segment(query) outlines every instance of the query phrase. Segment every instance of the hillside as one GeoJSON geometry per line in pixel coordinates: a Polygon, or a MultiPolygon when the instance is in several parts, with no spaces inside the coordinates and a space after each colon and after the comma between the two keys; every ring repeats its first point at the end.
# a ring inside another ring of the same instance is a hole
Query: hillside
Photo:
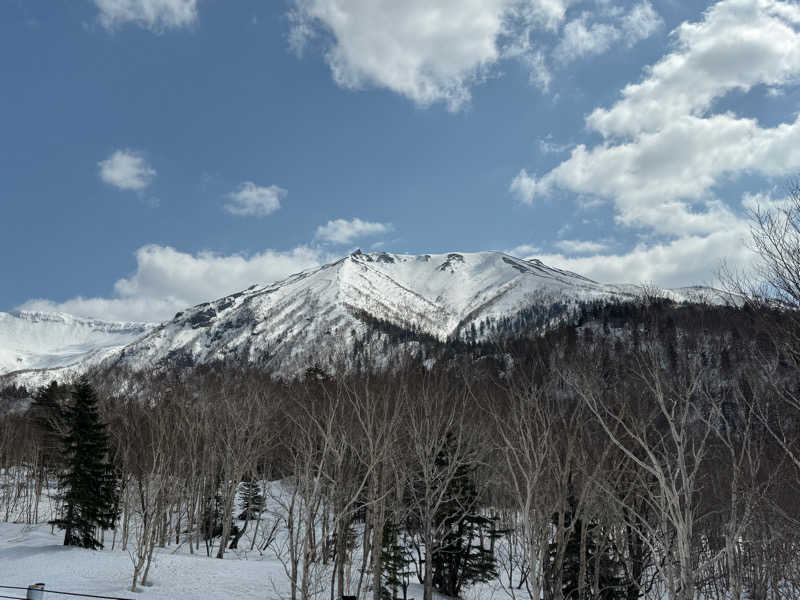
{"type": "MultiPolygon", "coordinates": [[[[537,333],[558,322],[582,303],[631,301],[643,292],[639,286],[602,284],[574,273],[553,268],[536,259],[525,260],[497,252],[410,255],[382,253],[367,254],[357,251],[337,261],[266,285],[254,285],[244,291],[189,308],[163,324],[106,323],[58,315],[19,312],[0,321],[0,347],[4,353],[0,372],[23,371],[14,380],[38,384],[67,372],[78,372],[98,363],[141,369],[162,364],[193,364],[232,360],[258,365],[275,374],[288,375],[299,373],[314,364],[347,366],[367,355],[371,364],[387,364],[395,353],[418,349],[413,340],[397,343],[398,331],[442,342],[462,340],[486,341],[511,327],[523,327],[527,333],[537,333]]],[[[708,300],[712,292],[705,287],[659,292],[675,301],[708,300]]]]}

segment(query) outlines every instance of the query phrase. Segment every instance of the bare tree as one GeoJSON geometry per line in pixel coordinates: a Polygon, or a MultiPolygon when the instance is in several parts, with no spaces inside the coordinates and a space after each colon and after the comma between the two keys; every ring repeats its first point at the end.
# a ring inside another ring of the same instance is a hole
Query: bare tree
{"type": "Polygon", "coordinates": [[[244,476],[255,468],[274,434],[273,430],[267,426],[271,420],[270,409],[273,405],[256,377],[238,369],[226,372],[212,383],[211,401],[213,402],[215,431],[213,439],[213,452],[216,458],[221,479],[222,515],[222,531],[217,558],[223,558],[233,529],[234,505],[238,488],[244,476]]]}
{"type": "Polygon", "coordinates": [[[461,471],[477,466],[485,455],[486,445],[481,442],[469,410],[469,389],[465,386],[452,386],[453,380],[435,374],[422,376],[417,384],[407,389],[408,399],[404,406],[405,443],[404,452],[407,459],[404,471],[406,477],[407,513],[419,533],[421,545],[424,549],[423,600],[431,600],[433,595],[433,559],[435,554],[441,551],[443,538],[453,524],[437,517],[448,504],[458,506],[460,512],[465,514],[475,510],[474,499],[465,507],[454,485],[461,471]]]}
{"type": "Polygon", "coordinates": [[[500,444],[499,449],[503,461],[502,484],[505,489],[503,493],[511,510],[511,521],[505,524],[509,530],[506,566],[508,581],[504,587],[515,598],[514,590],[523,587],[531,600],[537,600],[542,596],[545,584],[544,580],[550,545],[552,516],[557,510],[551,495],[545,492],[550,486],[550,469],[553,423],[549,416],[543,399],[544,391],[540,386],[517,383],[508,393],[508,405],[504,407],[494,399],[490,399],[487,409],[493,420],[500,444]]]}
{"type": "Polygon", "coordinates": [[[639,354],[632,373],[640,385],[640,396],[625,399],[601,393],[604,385],[596,378],[583,378],[572,382],[576,393],[581,397],[608,437],[630,461],[656,482],[656,488],[646,497],[654,512],[662,517],[665,528],[652,532],[653,526],[649,520],[637,519],[644,540],[663,540],[666,532],[673,534],[674,544],[652,549],[662,559],[656,563],[664,577],[670,599],[694,600],[697,590],[696,574],[698,554],[695,542],[695,529],[700,519],[698,498],[703,485],[701,468],[706,457],[709,439],[713,431],[710,419],[706,418],[708,410],[708,396],[703,386],[703,369],[698,365],[681,375],[667,373],[663,367],[664,358],[654,345],[639,354]]]}
{"type": "Polygon", "coordinates": [[[158,541],[158,525],[166,504],[172,481],[171,475],[173,458],[176,454],[173,433],[170,427],[170,407],[168,399],[161,393],[162,389],[155,380],[148,380],[137,392],[146,392],[157,408],[152,409],[139,403],[137,398],[121,400],[111,430],[115,439],[117,460],[125,475],[126,483],[124,487],[125,522],[124,545],[127,549],[127,539],[130,529],[133,534],[133,549],[128,551],[133,565],[131,591],[137,591],[139,584],[146,585],[154,550],[158,541]]]}

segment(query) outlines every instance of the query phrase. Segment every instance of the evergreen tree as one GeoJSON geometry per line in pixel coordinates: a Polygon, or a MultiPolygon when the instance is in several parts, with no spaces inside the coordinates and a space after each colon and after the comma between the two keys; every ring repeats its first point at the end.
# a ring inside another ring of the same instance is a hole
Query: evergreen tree
{"type": "MultiPolygon", "coordinates": [[[[446,495],[450,500],[444,504],[435,516],[436,528],[445,532],[438,549],[432,557],[433,573],[433,584],[440,593],[457,598],[464,586],[487,581],[497,577],[493,548],[493,541],[501,535],[494,529],[492,520],[477,513],[478,503],[478,494],[475,484],[475,465],[462,464],[457,468],[446,495]]],[[[437,459],[443,471],[448,461],[452,459],[445,449],[437,459]]]]}
{"type": "Polygon", "coordinates": [[[404,535],[394,518],[390,517],[384,525],[382,547],[383,584],[380,597],[384,600],[391,600],[397,597],[398,588],[402,589],[402,599],[406,600],[407,592],[410,582],[410,578],[413,573],[411,566],[414,560],[407,545],[399,538],[404,535]]]}
{"type": "Polygon", "coordinates": [[[252,476],[248,476],[239,484],[239,492],[241,496],[241,503],[242,511],[237,519],[247,521],[257,519],[264,507],[265,501],[264,497],[261,493],[260,485],[252,476]]]}
{"type": "MultiPolygon", "coordinates": [[[[596,522],[585,523],[582,519],[576,519],[566,541],[561,572],[562,592],[564,600],[623,600],[625,596],[625,582],[621,574],[621,566],[607,551],[603,552],[598,548],[597,539],[601,536],[600,527],[596,522]],[[581,539],[585,531],[585,581],[583,590],[580,586],[581,554],[581,539]],[[597,577],[597,586],[595,589],[595,577],[597,577]]],[[[564,521],[569,522],[573,517],[577,502],[573,495],[568,500],[569,508],[564,521]]],[[[550,547],[550,560],[551,570],[554,565],[557,546],[554,542],[550,547]]],[[[558,513],[553,516],[553,524],[558,526],[558,513]]]]}
{"type": "Polygon", "coordinates": [[[60,478],[63,502],[60,516],[51,523],[65,530],[64,545],[96,549],[103,546],[95,537],[95,528],[114,528],[118,499],[117,481],[109,461],[108,435],[99,417],[95,392],[86,378],[82,378],[74,387],[71,404],[67,408],[65,414],[65,424],[68,430],[64,440],[65,468],[60,478]]]}
{"type": "Polygon", "coordinates": [[[200,522],[200,527],[203,540],[206,542],[207,552],[210,557],[211,543],[213,539],[222,535],[222,498],[217,488],[215,489],[213,495],[205,497],[200,522]]]}

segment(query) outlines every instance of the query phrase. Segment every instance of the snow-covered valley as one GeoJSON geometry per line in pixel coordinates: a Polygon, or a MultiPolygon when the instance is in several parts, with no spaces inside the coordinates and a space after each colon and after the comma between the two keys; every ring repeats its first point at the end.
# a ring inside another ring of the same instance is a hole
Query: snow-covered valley
{"type": "Polygon", "coordinates": [[[0,313],[0,375],[20,371],[34,371],[48,369],[62,369],[72,367],[82,370],[93,364],[97,364],[116,351],[134,341],[152,329],[153,324],[132,322],[113,322],[77,317],[63,313],[48,313],[28,311],[15,311],[10,313],[0,313]]]}

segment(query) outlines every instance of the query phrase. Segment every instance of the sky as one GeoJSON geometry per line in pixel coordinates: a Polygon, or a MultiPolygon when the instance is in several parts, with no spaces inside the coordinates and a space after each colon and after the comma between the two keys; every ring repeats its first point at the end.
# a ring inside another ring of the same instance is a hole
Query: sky
{"type": "Polygon", "coordinates": [[[56,311],[115,320],[158,321],[184,308],[336,259],[352,250],[421,253],[498,250],[571,270],[603,282],[646,282],[665,287],[711,284],[722,262],[741,269],[750,264],[748,211],[779,206],[800,169],[800,4],[789,0],[402,0],[2,0],[0,14],[0,311],[22,309],[56,311]]]}

